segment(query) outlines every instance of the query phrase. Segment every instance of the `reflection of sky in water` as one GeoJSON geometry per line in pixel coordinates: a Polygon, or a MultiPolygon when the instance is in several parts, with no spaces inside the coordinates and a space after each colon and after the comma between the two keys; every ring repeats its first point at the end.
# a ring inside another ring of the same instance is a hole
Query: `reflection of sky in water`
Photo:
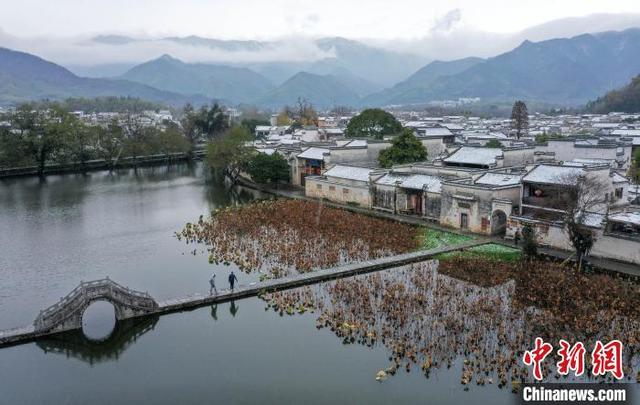
{"type": "Polygon", "coordinates": [[[510,404],[514,395],[494,387],[472,387],[469,392],[463,391],[459,383],[460,363],[427,379],[419,372],[401,373],[381,384],[375,381],[375,372],[388,363],[386,350],[380,346],[370,348],[354,345],[344,345],[330,331],[315,329],[316,314],[308,313],[291,317],[281,317],[272,311],[264,311],[265,303],[256,297],[161,317],[156,323],[135,325],[129,329],[130,333],[116,331],[118,344],[107,342],[101,351],[72,336],[64,343],[47,341],[0,349],[0,377],[3,399],[9,403],[41,402],[56,403],[157,403],[161,404],[240,403],[298,403],[313,404],[336,403],[414,403],[457,404],[466,402],[478,404],[510,404]]]}
{"type": "MultiPolygon", "coordinates": [[[[250,197],[246,194],[229,193],[222,184],[204,174],[200,164],[193,167],[182,164],[169,167],[147,167],[134,170],[119,170],[112,174],[104,172],[50,176],[42,183],[37,177],[0,180],[0,279],[0,328],[18,327],[32,322],[39,310],[49,306],[73,289],[80,282],[109,276],[121,284],[150,293],[159,300],[207,290],[209,273],[216,268],[208,264],[205,256],[189,256],[187,247],[172,236],[174,232],[180,230],[186,221],[192,221],[218,207],[238,201],[247,201],[250,197]]],[[[229,269],[220,267],[219,271],[225,276],[229,269]]],[[[239,273],[240,282],[245,282],[239,273]]]]}
{"type": "Polygon", "coordinates": [[[106,301],[96,301],[89,305],[83,313],[82,324],[82,333],[89,339],[96,341],[107,339],[114,330],[116,322],[114,305],[106,301]]]}
{"type": "Polygon", "coordinates": [[[282,292],[281,297],[310,294],[316,302],[324,302],[322,308],[289,316],[266,309],[265,301],[252,298],[149,319],[119,323],[111,339],[99,344],[89,344],[75,333],[0,350],[0,381],[8,387],[3,397],[12,403],[34,401],[111,403],[125,400],[156,403],[198,403],[209,401],[239,403],[360,403],[511,404],[516,397],[510,391],[510,379],[506,389],[498,389],[499,376],[492,373],[493,383],[478,387],[474,379],[466,392],[460,382],[468,366],[464,359],[479,363],[480,356],[472,353],[475,349],[491,354],[486,360],[496,360],[496,353],[504,353],[505,360],[520,361],[511,352],[513,342],[525,342],[536,323],[525,315],[534,309],[521,310],[516,303],[517,285],[512,281],[483,287],[439,272],[431,261],[412,267],[403,267],[282,292]],[[406,373],[403,360],[396,374],[380,384],[375,381],[376,372],[392,365],[394,343],[405,335],[404,345],[428,346],[433,365],[427,379],[420,368],[424,357],[406,373]],[[366,332],[374,331],[387,339],[368,345],[344,343],[346,334],[328,327],[317,329],[317,325],[338,312],[344,315],[336,324],[366,325],[366,332]],[[380,292],[376,297],[371,291],[391,291],[390,297],[380,292]]]}

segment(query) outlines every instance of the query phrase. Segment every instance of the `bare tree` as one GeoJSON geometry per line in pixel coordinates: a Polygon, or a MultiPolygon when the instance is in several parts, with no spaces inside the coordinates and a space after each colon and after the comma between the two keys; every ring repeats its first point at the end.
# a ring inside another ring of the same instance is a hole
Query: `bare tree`
{"type": "Polygon", "coordinates": [[[598,225],[598,218],[608,212],[610,203],[609,188],[607,182],[587,172],[566,174],[557,178],[559,183],[566,185],[556,197],[553,206],[563,211],[562,219],[571,243],[574,248],[579,269],[582,268],[584,259],[588,256],[596,240],[596,236],[592,229],[592,225],[598,225]]]}
{"type": "Polygon", "coordinates": [[[306,126],[310,125],[317,126],[318,124],[318,116],[316,111],[311,103],[305,98],[298,97],[296,105],[296,121],[299,122],[302,126],[306,126]]]}

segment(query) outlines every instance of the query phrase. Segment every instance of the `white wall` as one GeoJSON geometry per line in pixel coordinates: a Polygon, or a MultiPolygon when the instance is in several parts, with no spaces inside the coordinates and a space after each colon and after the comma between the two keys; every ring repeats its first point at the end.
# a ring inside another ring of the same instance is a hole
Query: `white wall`
{"type": "Polygon", "coordinates": [[[330,181],[318,176],[313,176],[305,178],[305,196],[315,198],[324,198],[337,203],[356,203],[360,206],[368,208],[371,206],[371,201],[369,187],[365,185],[343,184],[330,181]]]}

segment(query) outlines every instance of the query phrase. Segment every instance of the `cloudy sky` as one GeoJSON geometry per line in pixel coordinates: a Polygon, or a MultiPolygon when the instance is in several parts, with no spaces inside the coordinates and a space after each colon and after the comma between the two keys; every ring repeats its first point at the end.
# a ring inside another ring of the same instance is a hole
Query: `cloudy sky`
{"type": "Polygon", "coordinates": [[[336,35],[357,38],[409,38],[423,36],[434,30],[443,31],[468,27],[483,31],[504,33],[513,32],[554,19],[598,13],[640,13],[640,0],[542,0],[525,2],[509,0],[452,0],[448,1],[410,0],[178,0],[1,0],[0,27],[8,33],[21,36],[55,35],[68,36],[107,32],[132,33],[142,35],[189,35],[194,34],[222,38],[271,38],[303,33],[316,36],[336,35]]]}
{"type": "MultiPolygon", "coordinates": [[[[511,0],[453,0],[449,1],[417,0],[137,0],[0,0],[0,45],[32,52],[59,62],[77,63],[74,59],[87,59],[91,49],[76,47],[83,39],[98,34],[121,34],[144,38],[196,35],[224,39],[282,39],[289,41],[325,36],[342,36],[444,59],[465,56],[489,56],[509,49],[523,39],[539,40],[591,31],[623,28],[640,25],[640,0],[545,0],[518,2],[511,0]],[[545,26],[538,26],[553,20],[562,20],[545,26]],[[608,13],[595,17],[583,17],[597,13],[608,13]]],[[[125,59],[146,58],[162,50],[154,48],[111,55],[107,58],[125,59]]],[[[95,58],[107,57],[107,49],[93,50],[95,58]]],[[[292,46],[297,52],[305,46],[292,46]]],[[[219,56],[200,56],[214,59],[219,56]]]]}

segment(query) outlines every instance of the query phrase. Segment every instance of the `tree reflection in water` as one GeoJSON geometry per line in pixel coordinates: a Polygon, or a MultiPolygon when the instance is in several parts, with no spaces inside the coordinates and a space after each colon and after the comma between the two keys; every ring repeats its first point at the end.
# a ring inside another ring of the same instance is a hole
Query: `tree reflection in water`
{"type": "MultiPolygon", "coordinates": [[[[393,375],[400,369],[419,368],[427,377],[440,367],[452,367],[457,360],[462,362],[461,384],[498,384],[501,388],[511,384],[515,390],[523,382],[533,380],[521,360],[524,351],[530,349],[536,336],[540,336],[558,348],[558,340],[563,338],[573,343],[581,340],[587,348],[587,367],[590,363],[589,354],[596,340],[620,339],[624,344],[624,369],[626,378],[635,380],[638,370],[638,351],[640,340],[640,291],[637,284],[603,275],[587,276],[552,263],[504,263],[487,260],[455,259],[441,263],[432,261],[308,287],[263,295],[268,307],[283,315],[319,310],[316,327],[329,329],[346,344],[359,344],[371,347],[382,345],[389,351],[389,362],[378,375],[393,375]]],[[[546,366],[548,382],[561,377],[555,373],[554,356],[548,356],[546,366]]],[[[588,371],[581,379],[588,379],[588,371]]]]}

